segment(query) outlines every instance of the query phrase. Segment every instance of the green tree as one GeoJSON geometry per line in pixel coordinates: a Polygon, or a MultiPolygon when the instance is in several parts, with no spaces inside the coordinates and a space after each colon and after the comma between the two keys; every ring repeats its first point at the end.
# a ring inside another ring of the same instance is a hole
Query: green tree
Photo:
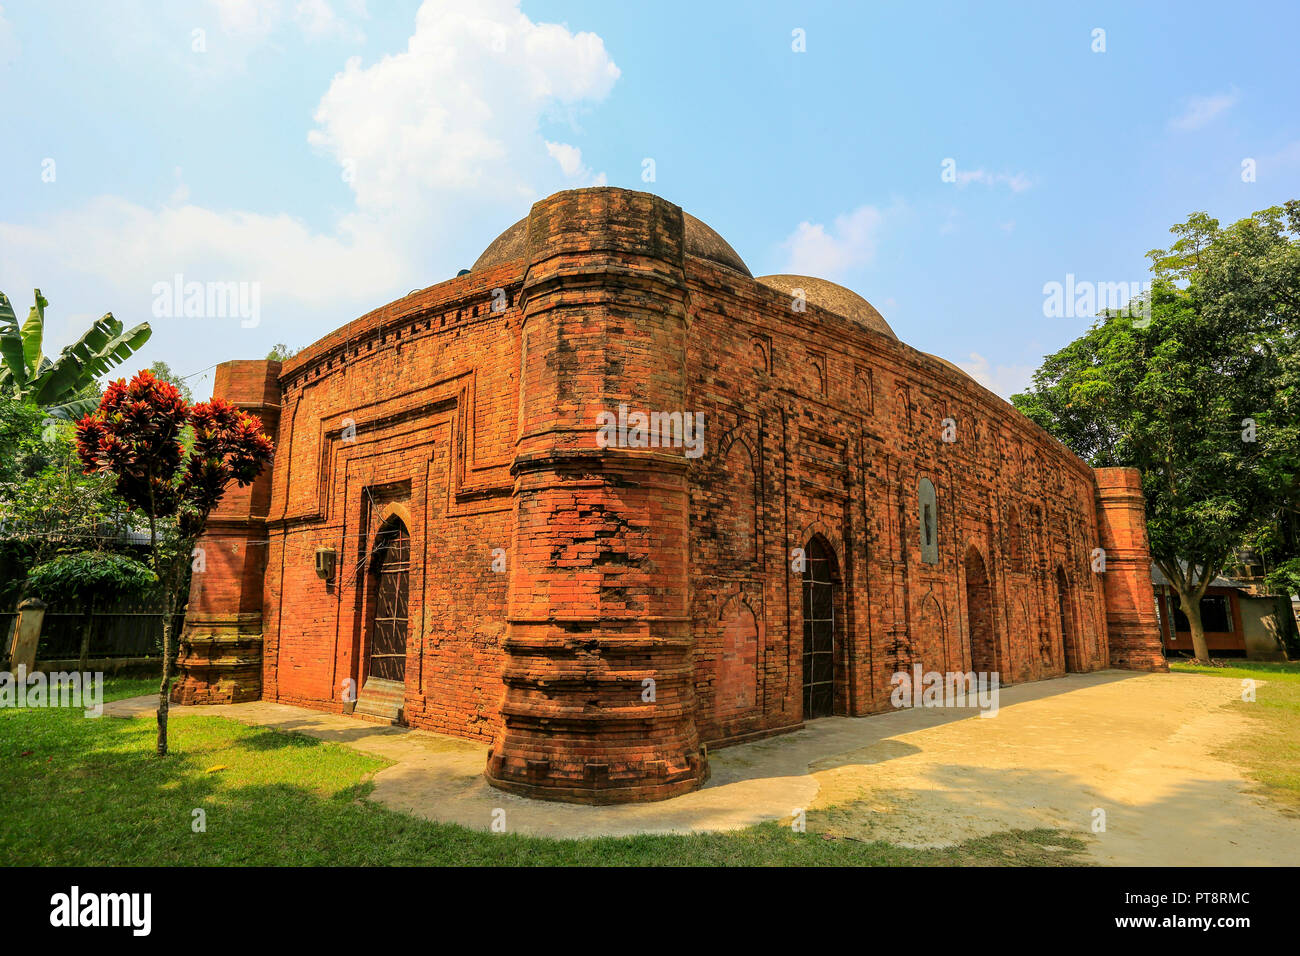
{"type": "Polygon", "coordinates": [[[127,512],[126,506],[114,492],[112,479],[105,475],[85,475],[74,443],[75,431],[71,423],[52,419],[36,406],[0,397],[0,564],[0,598],[10,600],[23,588],[25,569],[67,551],[106,546],[122,531],[142,529],[141,522],[127,512]]]}
{"type": "Polygon", "coordinates": [[[282,362],[292,358],[301,350],[297,349],[290,349],[286,344],[278,343],[268,352],[266,359],[272,361],[278,361],[282,362]]]}
{"type": "Polygon", "coordinates": [[[1300,206],[1293,202],[1256,213],[1225,229],[1203,212],[1170,229],[1178,238],[1170,248],[1150,251],[1154,280],[1146,303],[1151,322],[1126,313],[1103,314],[1084,335],[1044,360],[1028,393],[1012,396],[1015,406],[1095,466],[1135,466],[1142,471],[1152,557],[1176,591],[1191,628],[1196,657],[1209,659],[1199,607],[1207,586],[1242,546],[1296,507],[1298,460],[1296,367],[1297,303],[1300,292],[1300,206]]]}
{"type": "Polygon", "coordinates": [[[96,383],[96,379],[127,359],[149,339],[152,330],[146,321],[126,331],[122,323],[109,312],[96,322],[73,344],[64,348],[55,360],[43,356],[44,312],[48,302],[37,288],[34,303],[25,322],[20,326],[7,295],[0,293],[0,394],[42,407],[52,417],[64,420],[76,420],[97,405],[98,390],[93,398],[85,392],[96,383]]]}
{"type": "Polygon", "coordinates": [[[178,389],[183,400],[190,405],[193,401],[192,392],[183,378],[174,373],[169,364],[161,360],[153,362],[149,369],[156,379],[170,383],[178,389]]]}
{"type": "Polygon", "coordinates": [[[77,450],[86,471],[112,475],[118,495],[149,519],[151,567],[158,578],[164,600],[163,635],[163,672],[159,692],[157,752],[160,758],[168,753],[167,728],[172,659],[172,619],[189,570],[193,546],[229,484],[249,485],[270,461],[275,446],[261,431],[261,421],[219,398],[189,407],[174,385],[157,379],[145,369],[128,382],[121,380],[110,383],[98,408],[77,423],[77,450]],[[159,538],[159,519],[175,518],[175,535],[159,538]],[[179,440],[185,427],[192,429],[192,441],[187,449],[179,440]]]}
{"type": "Polygon", "coordinates": [[[29,591],[47,602],[66,602],[79,605],[84,613],[79,659],[79,671],[86,671],[95,607],[105,601],[144,594],[158,582],[158,578],[149,567],[126,555],[105,551],[88,550],[59,556],[35,567],[29,572],[27,582],[29,591]]]}

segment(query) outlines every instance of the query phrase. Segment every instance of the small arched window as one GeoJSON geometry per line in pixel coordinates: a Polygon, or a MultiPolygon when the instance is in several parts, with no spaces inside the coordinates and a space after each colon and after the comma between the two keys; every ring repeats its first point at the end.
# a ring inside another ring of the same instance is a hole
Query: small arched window
{"type": "Polygon", "coordinates": [[[919,480],[918,497],[918,512],[921,559],[923,563],[938,564],[938,542],[937,529],[938,517],[935,488],[930,479],[923,477],[919,480]]]}

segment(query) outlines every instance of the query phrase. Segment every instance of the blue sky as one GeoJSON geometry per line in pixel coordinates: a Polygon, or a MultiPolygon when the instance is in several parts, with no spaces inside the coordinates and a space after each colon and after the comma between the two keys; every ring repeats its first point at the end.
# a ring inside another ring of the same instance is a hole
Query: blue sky
{"type": "MultiPolygon", "coordinates": [[[[303,347],[372,307],[454,275],[537,199],[560,189],[599,183],[651,190],[681,205],[724,235],[757,275],[791,271],[833,278],[871,300],[905,342],[955,361],[1003,396],[1023,387],[1040,359],[1086,329],[1089,317],[1046,318],[1043,286],[1051,281],[1138,282],[1147,277],[1145,251],[1168,242],[1167,227],[1202,209],[1226,222],[1300,195],[1300,120],[1294,71],[1300,8],[1296,3],[1040,4],[625,3],[492,0],[211,0],[102,3],[0,0],[0,285],[23,315],[38,284],[49,300],[47,352],[56,351],[105,311],[156,330],[133,367],[162,358],[183,375],[227,359],[261,357],[276,341],[303,347]],[[158,285],[237,282],[257,291],[257,316],[156,317],[158,285]],[[642,181],[645,159],[654,159],[655,182],[642,181]]],[[[191,380],[197,396],[211,389],[209,371],[191,380]]]]}

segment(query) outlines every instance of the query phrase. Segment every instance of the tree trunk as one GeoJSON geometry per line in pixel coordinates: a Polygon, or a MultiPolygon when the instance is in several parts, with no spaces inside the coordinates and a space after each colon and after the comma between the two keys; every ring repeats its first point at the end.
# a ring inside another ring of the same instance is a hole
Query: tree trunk
{"type": "Polygon", "coordinates": [[[172,678],[172,634],[175,598],[173,586],[170,573],[165,584],[163,631],[163,670],[160,688],[157,716],[158,733],[157,738],[157,755],[164,758],[168,752],[167,727],[169,708],[170,685],[172,678]]]}
{"type": "Polygon", "coordinates": [[[80,648],[78,672],[84,674],[87,668],[88,654],[93,629],[95,601],[92,599],[86,611],[80,648]]]}
{"type": "Polygon", "coordinates": [[[1210,656],[1204,630],[1201,614],[1199,597],[1194,598],[1179,589],[1179,594],[1181,609],[1189,624],[1196,659],[1206,662],[1210,661],[1210,656]]]}
{"type": "Polygon", "coordinates": [[[158,730],[157,751],[159,758],[168,754],[167,727],[169,708],[170,684],[172,679],[174,618],[179,590],[186,580],[186,563],[190,561],[195,539],[187,536],[178,542],[175,553],[167,564],[165,574],[160,576],[164,596],[163,643],[163,670],[157,715],[158,730]]]}
{"type": "Polygon", "coordinates": [[[163,663],[159,694],[159,703],[156,714],[157,726],[156,752],[159,757],[164,757],[168,754],[167,725],[171,671],[170,631],[171,627],[169,574],[165,574],[159,554],[157,542],[156,520],[154,514],[152,488],[150,494],[150,512],[149,516],[151,564],[164,596],[163,643],[162,651],[163,663]]]}

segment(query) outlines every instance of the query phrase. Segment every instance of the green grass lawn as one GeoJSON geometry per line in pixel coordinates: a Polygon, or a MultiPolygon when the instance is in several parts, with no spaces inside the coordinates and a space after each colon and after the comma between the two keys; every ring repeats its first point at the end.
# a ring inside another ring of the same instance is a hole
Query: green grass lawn
{"type": "MultiPolygon", "coordinates": [[[[84,718],[79,710],[2,710],[0,720],[0,863],[51,865],[851,865],[1045,865],[1079,863],[1083,842],[1052,829],[1006,832],[945,849],[917,850],[826,836],[827,815],[810,810],[805,834],[773,822],[733,833],[562,841],[482,832],[423,820],[367,802],[368,778],[386,762],[346,747],[214,717],[172,717],[170,738],[173,754],[162,761],[152,755],[155,726],[149,719],[84,718]],[[206,832],[192,831],[195,808],[206,811],[206,832]]],[[[156,692],[157,680],[109,680],[105,700],[156,692]]]]}
{"type": "Polygon", "coordinates": [[[1236,701],[1229,705],[1254,721],[1254,730],[1214,754],[1245,768],[1259,790],[1289,810],[1300,812],[1300,662],[1277,663],[1234,660],[1218,666],[1171,663],[1171,670],[1177,673],[1203,674],[1240,680],[1251,679],[1261,683],[1255,688],[1255,702],[1236,701]]]}
{"type": "MultiPolygon", "coordinates": [[[[85,718],[78,709],[2,710],[0,715],[0,863],[52,865],[465,865],[1044,865],[1081,863],[1084,842],[1055,830],[1013,831],[943,849],[919,850],[828,836],[832,816],[855,810],[848,806],[808,812],[806,834],[772,823],[732,833],[565,841],[487,833],[423,820],[368,802],[369,777],[386,762],[343,746],[214,717],[172,717],[172,755],[163,761],[153,756],[154,723],[148,719],[85,718]],[[206,833],[192,830],[195,808],[206,813],[206,833]]],[[[1174,672],[1261,681],[1254,703],[1232,703],[1259,726],[1220,753],[1245,768],[1264,793],[1300,813],[1300,665],[1240,662],[1223,667],[1171,664],[1174,672]]],[[[157,679],[109,678],[104,700],[157,692],[157,679]]]]}

